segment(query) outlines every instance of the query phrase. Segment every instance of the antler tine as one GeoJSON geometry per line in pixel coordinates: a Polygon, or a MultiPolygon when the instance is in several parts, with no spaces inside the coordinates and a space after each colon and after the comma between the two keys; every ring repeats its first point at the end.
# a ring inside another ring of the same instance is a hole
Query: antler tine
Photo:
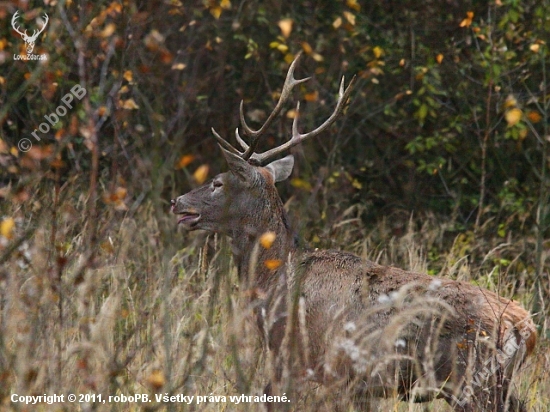
{"type": "Polygon", "coordinates": [[[35,39],[39,36],[38,35],[42,33],[46,27],[49,20],[49,18],[45,12],[43,17],[44,19],[44,23],[40,29],[38,30],[33,30],[33,35],[30,37],[35,39]]]}
{"type": "Polygon", "coordinates": [[[342,78],[339,89],[339,97],[335,108],[333,112],[327,120],[314,130],[304,134],[299,134],[297,125],[299,116],[299,102],[296,109],[296,115],[293,122],[292,129],[292,136],[290,140],[279,146],[262,153],[255,153],[251,156],[261,164],[268,159],[277,155],[312,137],[316,136],[331,126],[336,120],[342,112],[351,92],[356,79],[355,75],[344,90],[344,76],[342,78]]]}
{"type": "Polygon", "coordinates": [[[211,130],[218,143],[224,148],[229,151],[240,156],[244,154],[240,152],[218,134],[212,126],[211,130]]]}
{"type": "Polygon", "coordinates": [[[16,21],[19,16],[19,10],[17,10],[14,14],[11,21],[12,25],[12,26],[17,33],[23,36],[24,35],[26,35],[27,31],[26,29],[24,33],[20,31],[19,27],[21,26],[17,25],[16,27],[16,21]]]}
{"type": "Polygon", "coordinates": [[[246,151],[249,147],[249,146],[241,137],[239,133],[238,128],[236,128],[235,132],[235,136],[237,141],[241,147],[242,149],[246,151]]]}
{"type": "Polygon", "coordinates": [[[299,52],[290,66],[278,101],[275,107],[263,125],[257,130],[252,130],[247,124],[244,115],[244,102],[241,100],[240,109],[240,117],[241,125],[246,135],[252,138],[251,142],[243,156],[243,160],[247,160],[252,156],[260,138],[271,124],[275,118],[280,112],[284,104],[288,99],[292,90],[295,86],[304,82],[310,79],[310,77],[299,79],[294,79],[294,71],[301,54],[299,52]]]}
{"type": "Polygon", "coordinates": [[[292,136],[294,136],[299,135],[298,128],[298,121],[300,113],[300,101],[298,101],[296,106],[295,115],[292,124],[292,136]]]}

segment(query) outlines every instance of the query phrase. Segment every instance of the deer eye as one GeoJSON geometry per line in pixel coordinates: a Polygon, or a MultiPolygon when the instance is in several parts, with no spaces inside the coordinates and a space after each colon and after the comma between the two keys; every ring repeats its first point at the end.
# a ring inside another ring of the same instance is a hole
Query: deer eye
{"type": "Polygon", "coordinates": [[[223,182],[219,180],[215,180],[212,182],[213,190],[214,190],[223,186],[223,182]]]}

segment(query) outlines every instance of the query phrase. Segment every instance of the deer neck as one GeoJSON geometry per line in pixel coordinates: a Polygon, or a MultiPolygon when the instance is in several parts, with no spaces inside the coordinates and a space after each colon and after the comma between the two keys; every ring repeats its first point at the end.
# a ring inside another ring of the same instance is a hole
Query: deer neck
{"type": "Polygon", "coordinates": [[[281,275],[287,272],[285,268],[290,255],[295,249],[292,233],[281,200],[277,199],[276,205],[266,205],[257,215],[249,216],[231,233],[233,254],[237,265],[240,279],[247,281],[249,285],[261,292],[268,293],[277,285],[281,275]],[[267,248],[260,244],[260,237],[267,232],[273,232],[276,236],[271,246],[267,248]]]}

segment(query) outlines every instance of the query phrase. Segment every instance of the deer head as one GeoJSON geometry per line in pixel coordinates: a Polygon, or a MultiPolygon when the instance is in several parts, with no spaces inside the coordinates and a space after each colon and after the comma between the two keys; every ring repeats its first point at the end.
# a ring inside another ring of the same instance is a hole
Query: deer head
{"type": "Polygon", "coordinates": [[[222,232],[230,235],[243,232],[248,233],[268,230],[270,215],[277,214],[282,207],[280,199],[273,183],[286,179],[291,174],[294,160],[291,155],[261,167],[268,160],[282,153],[303,141],[319,134],[331,126],[342,112],[349,97],[355,77],[344,90],[344,78],[341,82],[338,99],[334,111],[326,121],[314,130],[303,134],[298,132],[298,123],[300,107],[298,102],[292,128],[292,136],[287,142],[263,153],[255,153],[259,140],[280,112],[295,86],[310,79],[294,79],[294,71],[299,58],[299,54],[290,66],[277,104],[263,125],[256,131],[248,126],[244,117],[243,101],[240,106],[240,121],[244,133],[250,140],[250,144],[246,143],[240,135],[237,127],[235,134],[241,150],[231,145],[212,128],[213,133],[229,166],[229,172],[218,175],[210,182],[172,201],[172,212],[179,215],[178,222],[188,230],[203,229],[216,232],[222,232]]]}
{"type": "Polygon", "coordinates": [[[272,210],[276,205],[276,190],[273,183],[287,179],[292,171],[294,160],[292,155],[273,162],[262,168],[251,164],[237,155],[222,148],[223,153],[229,166],[230,172],[222,173],[218,175],[211,181],[172,201],[172,211],[179,216],[178,223],[190,230],[200,229],[232,235],[235,229],[247,225],[252,229],[258,219],[251,219],[265,210],[272,210]]]}
{"type": "Polygon", "coordinates": [[[22,37],[26,44],[26,50],[28,54],[32,54],[35,44],[37,38],[44,30],[48,23],[49,19],[48,15],[45,12],[43,18],[44,22],[42,26],[39,30],[34,30],[31,36],[27,35],[27,29],[23,32],[21,31],[19,26],[16,23],[18,17],[19,11],[17,11],[13,16],[11,21],[13,29],[22,37]]]}

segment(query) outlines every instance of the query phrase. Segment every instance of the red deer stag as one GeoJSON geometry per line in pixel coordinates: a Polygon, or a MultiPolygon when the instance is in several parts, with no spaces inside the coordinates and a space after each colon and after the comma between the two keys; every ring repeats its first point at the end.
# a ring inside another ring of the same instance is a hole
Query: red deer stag
{"type": "Polygon", "coordinates": [[[330,250],[299,251],[274,183],[288,178],[292,171],[294,161],[291,155],[267,164],[267,160],[328,129],[342,112],[350,95],[353,81],[345,88],[342,80],[335,109],[328,119],[315,130],[302,134],[298,132],[299,103],[293,123],[291,140],[263,153],[256,153],[258,141],[272,123],[291,94],[293,87],[307,80],[293,78],[297,57],[289,68],[279,101],[260,129],[254,131],[246,123],[241,102],[240,119],[244,134],[251,140],[248,145],[236,130],[236,139],[243,152],[231,145],[212,129],[229,167],[229,172],[219,174],[211,181],[171,201],[173,213],[179,216],[177,222],[188,230],[200,229],[227,235],[232,239],[232,250],[241,280],[251,280],[254,292],[252,299],[259,329],[273,362],[273,381],[265,390],[274,394],[291,391],[290,379],[304,379],[328,385],[339,383],[349,392],[358,407],[368,408],[369,398],[398,395],[403,400],[421,402],[443,397],[456,411],[493,411],[522,410],[523,406],[508,390],[511,376],[534,349],[536,341],[535,327],[528,312],[517,303],[474,285],[380,265],[346,252],[330,250]]]}

